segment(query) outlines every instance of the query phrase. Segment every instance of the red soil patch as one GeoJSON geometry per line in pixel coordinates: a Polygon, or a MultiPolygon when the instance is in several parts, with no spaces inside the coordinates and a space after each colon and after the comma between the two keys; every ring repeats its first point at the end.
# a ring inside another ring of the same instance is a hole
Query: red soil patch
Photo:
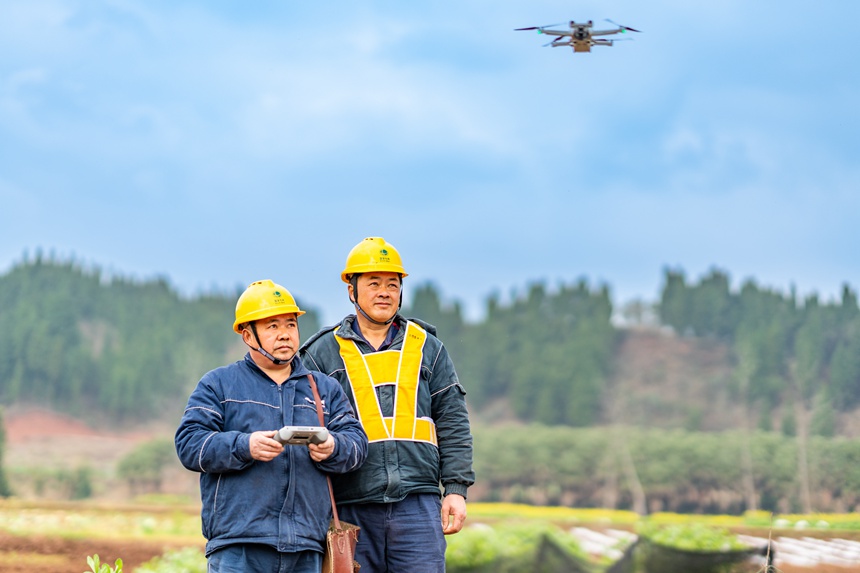
{"type": "MultiPolygon", "coordinates": [[[[7,469],[42,471],[86,469],[96,470],[95,477],[100,480],[93,494],[94,499],[126,501],[136,493],[127,491],[126,484],[111,477],[118,462],[142,442],[158,438],[172,439],[175,428],[164,422],[155,421],[147,425],[137,425],[133,427],[94,427],[79,419],[45,409],[8,408],[4,413],[7,446],[5,452],[4,464],[7,469]],[[113,481],[104,484],[105,479],[113,481]]],[[[166,469],[161,493],[185,495],[194,500],[198,496],[197,475],[184,469],[177,460],[166,469]]],[[[13,481],[12,487],[17,497],[27,498],[63,499],[64,491],[34,490],[35,482],[26,480],[22,482],[13,481]]]]}
{"type": "Polygon", "coordinates": [[[101,434],[78,419],[46,410],[27,410],[18,412],[8,412],[5,416],[5,422],[7,443],[11,445],[36,437],[43,437],[54,434],[61,434],[65,436],[97,436],[101,434]]]}

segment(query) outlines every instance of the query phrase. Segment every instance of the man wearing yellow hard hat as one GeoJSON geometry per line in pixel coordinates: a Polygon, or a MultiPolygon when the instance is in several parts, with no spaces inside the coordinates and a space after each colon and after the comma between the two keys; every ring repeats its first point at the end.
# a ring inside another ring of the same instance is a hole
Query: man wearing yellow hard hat
{"type": "Polygon", "coordinates": [[[338,381],[319,372],[308,370],[297,355],[300,342],[297,318],[303,313],[288,290],[268,279],[252,283],[237,300],[233,329],[250,349],[241,361],[215,369],[203,376],[192,393],[175,436],[176,451],[185,468],[200,473],[202,523],[209,573],[243,573],[255,571],[289,571],[295,573],[320,573],[326,533],[332,515],[326,473],[350,472],[360,466],[366,457],[367,439],[338,381]],[[312,383],[317,389],[327,430],[313,432],[313,442],[306,445],[282,445],[283,436],[301,428],[320,426],[312,383]]]}
{"type": "Polygon", "coordinates": [[[380,237],[370,237],[357,244],[348,255],[341,277],[355,311],[335,326],[323,329],[306,342],[299,351],[306,364],[339,380],[356,411],[369,440],[367,461],[360,469],[333,477],[340,518],[363,527],[356,551],[356,559],[362,566],[362,573],[439,573],[445,571],[445,535],[460,531],[466,517],[466,493],[475,480],[472,465],[472,440],[464,392],[447,351],[431,326],[416,319],[407,319],[398,314],[402,300],[402,280],[407,276],[398,249],[380,237]]]}

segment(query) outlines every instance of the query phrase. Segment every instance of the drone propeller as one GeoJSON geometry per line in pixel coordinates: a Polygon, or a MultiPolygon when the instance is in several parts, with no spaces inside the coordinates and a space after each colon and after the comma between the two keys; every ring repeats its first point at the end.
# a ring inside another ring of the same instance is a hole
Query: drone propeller
{"type": "Polygon", "coordinates": [[[606,21],[621,28],[622,30],[635,32],[640,33],[640,31],[633,28],[621,25],[609,19],[606,19],[606,21]]]}
{"type": "Polygon", "coordinates": [[[543,30],[543,29],[561,25],[566,23],[563,22],[562,23],[558,23],[540,26],[535,26],[522,28],[514,29],[514,31],[543,30]]]}
{"type": "Polygon", "coordinates": [[[543,47],[556,46],[565,45],[569,45],[571,41],[558,42],[558,40],[562,38],[559,37],[550,42],[543,45],[541,46],[543,47]]]}

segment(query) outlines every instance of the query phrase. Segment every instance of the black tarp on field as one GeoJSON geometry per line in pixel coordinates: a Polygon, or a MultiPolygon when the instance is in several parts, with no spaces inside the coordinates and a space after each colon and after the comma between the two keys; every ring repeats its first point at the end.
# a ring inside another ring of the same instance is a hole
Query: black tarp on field
{"type": "Polygon", "coordinates": [[[654,543],[646,539],[640,539],[637,549],[641,556],[641,562],[645,573],[744,573],[761,569],[751,568],[749,562],[754,555],[766,555],[766,548],[753,547],[742,549],[723,551],[701,551],[685,550],[654,543]]]}

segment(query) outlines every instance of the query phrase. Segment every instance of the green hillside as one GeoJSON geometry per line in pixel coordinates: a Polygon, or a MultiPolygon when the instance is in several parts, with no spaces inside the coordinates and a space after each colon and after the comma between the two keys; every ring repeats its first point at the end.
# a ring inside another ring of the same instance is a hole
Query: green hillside
{"type": "MultiPolygon", "coordinates": [[[[163,279],[140,281],[104,276],[99,269],[83,268],[75,263],[37,259],[18,265],[0,277],[0,389],[0,402],[5,405],[28,404],[51,408],[92,421],[141,420],[164,415],[178,417],[193,386],[205,372],[245,353],[231,329],[237,293],[205,295],[185,300],[163,279]]],[[[305,331],[314,331],[320,326],[314,312],[310,311],[300,319],[305,331]]]]}
{"type": "MultiPolygon", "coordinates": [[[[716,270],[696,282],[688,282],[681,271],[667,270],[656,316],[660,322],[650,327],[615,327],[609,288],[581,281],[551,289],[536,281],[506,303],[490,297],[483,320],[465,322],[457,302],[445,302],[433,284],[407,285],[412,303],[402,313],[434,324],[453,357],[476,417],[579,427],[625,422],[649,426],[712,431],[744,427],[814,435],[857,434],[845,418],[860,402],[860,311],[855,293],[846,286],[840,302],[825,303],[812,296],[802,301],[747,281],[738,292],[731,292],[727,275],[716,270]]],[[[238,291],[182,298],[165,278],[139,281],[103,274],[99,269],[39,257],[20,263],[0,278],[0,403],[44,405],[75,416],[133,421],[178,414],[191,388],[203,373],[245,353],[230,327],[238,291]]],[[[305,337],[319,328],[318,314],[311,307],[300,323],[305,337]]]]}

